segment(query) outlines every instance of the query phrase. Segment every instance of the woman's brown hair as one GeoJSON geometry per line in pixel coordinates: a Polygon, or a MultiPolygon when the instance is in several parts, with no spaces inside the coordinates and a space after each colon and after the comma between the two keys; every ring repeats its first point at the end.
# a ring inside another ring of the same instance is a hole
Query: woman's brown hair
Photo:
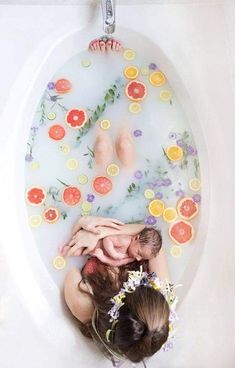
{"type": "MultiPolygon", "coordinates": [[[[142,286],[137,287],[133,293],[126,293],[125,304],[120,308],[118,322],[111,337],[111,341],[107,343],[106,336],[107,330],[111,328],[110,317],[108,313],[112,306],[110,298],[119,292],[122,285],[128,278],[128,271],[135,270],[139,270],[140,262],[134,262],[125,266],[119,267],[118,271],[110,266],[104,265],[97,261],[97,272],[89,274],[83,277],[83,280],[87,282],[92,286],[93,292],[92,297],[96,312],[95,323],[99,336],[95,332],[91,320],[85,325],[80,323],[80,329],[84,336],[95,339],[102,350],[107,350],[100,343],[100,337],[112,351],[125,356],[131,361],[136,363],[142,361],[145,357],[149,357],[156,353],[167,340],[169,331],[169,306],[163,295],[158,291],[150,287],[142,286]]],[[[142,265],[146,268],[147,262],[142,265]]]]}

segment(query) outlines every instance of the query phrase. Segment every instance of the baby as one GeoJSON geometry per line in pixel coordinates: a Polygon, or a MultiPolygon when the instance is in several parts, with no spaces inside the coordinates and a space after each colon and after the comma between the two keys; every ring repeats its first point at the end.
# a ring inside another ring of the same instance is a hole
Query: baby
{"type": "MultiPolygon", "coordinates": [[[[88,254],[97,258],[102,262],[108,265],[113,266],[119,266],[130,263],[134,261],[148,260],[156,256],[160,250],[162,245],[162,238],[159,232],[153,228],[149,228],[145,227],[140,233],[134,236],[122,235],[108,236],[102,239],[98,240],[97,244],[94,250],[88,254]]],[[[84,249],[82,247],[76,255],[81,255],[84,249]]]]}

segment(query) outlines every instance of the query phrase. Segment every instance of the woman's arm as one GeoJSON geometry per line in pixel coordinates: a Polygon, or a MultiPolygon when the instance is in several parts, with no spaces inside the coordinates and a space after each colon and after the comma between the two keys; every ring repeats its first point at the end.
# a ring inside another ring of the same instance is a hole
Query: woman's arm
{"type": "Polygon", "coordinates": [[[157,256],[149,260],[149,268],[150,272],[155,272],[160,279],[164,282],[170,282],[170,277],[167,262],[165,254],[163,247],[162,247],[159,252],[157,256]]]}
{"type": "Polygon", "coordinates": [[[82,279],[81,272],[77,268],[73,267],[67,273],[65,277],[64,284],[64,295],[66,303],[72,314],[79,320],[83,323],[85,323],[91,319],[94,309],[91,297],[87,293],[83,293],[83,292],[79,290],[78,284],[82,279]]]}

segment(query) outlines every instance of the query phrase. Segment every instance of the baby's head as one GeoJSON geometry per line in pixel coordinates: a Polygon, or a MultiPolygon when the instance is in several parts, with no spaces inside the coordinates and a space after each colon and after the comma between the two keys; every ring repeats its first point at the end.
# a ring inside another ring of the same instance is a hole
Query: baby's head
{"type": "Polygon", "coordinates": [[[151,259],[152,258],[156,256],[160,250],[162,245],[162,239],[161,235],[156,229],[152,228],[145,227],[140,233],[135,236],[132,237],[132,240],[128,248],[128,253],[130,257],[134,258],[138,261],[151,259]]]}

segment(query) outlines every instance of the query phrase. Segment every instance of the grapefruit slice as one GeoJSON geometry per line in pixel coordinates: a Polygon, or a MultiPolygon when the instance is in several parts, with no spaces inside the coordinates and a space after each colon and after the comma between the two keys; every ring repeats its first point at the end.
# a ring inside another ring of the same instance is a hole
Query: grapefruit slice
{"type": "Polygon", "coordinates": [[[80,188],[70,186],[70,187],[65,188],[62,195],[62,198],[65,204],[69,206],[76,206],[80,201],[81,197],[81,193],[79,189],[80,188]]]}
{"type": "Polygon", "coordinates": [[[190,197],[185,197],[181,199],[177,205],[177,211],[180,217],[184,219],[189,220],[193,218],[197,215],[199,208],[197,203],[193,201],[194,200],[190,197]]]}
{"type": "Polygon", "coordinates": [[[26,202],[30,205],[35,206],[39,206],[43,204],[45,202],[46,198],[46,192],[44,188],[37,186],[33,187],[31,187],[27,189],[26,194],[26,202]]]}
{"type": "Polygon", "coordinates": [[[169,235],[172,240],[177,244],[179,245],[183,245],[188,243],[193,239],[194,235],[194,229],[192,225],[188,222],[183,220],[179,220],[178,222],[172,223],[169,229],[169,235]]]}
{"type": "Polygon", "coordinates": [[[133,80],[128,83],[125,89],[126,96],[131,100],[134,101],[140,101],[144,99],[146,97],[147,93],[147,89],[144,83],[137,80],[133,80]]]}
{"type": "Polygon", "coordinates": [[[63,139],[65,135],[65,129],[63,128],[64,127],[58,124],[56,124],[51,126],[48,132],[49,137],[52,139],[57,141],[63,139]]]}
{"type": "Polygon", "coordinates": [[[101,195],[105,195],[109,193],[112,189],[112,182],[108,177],[104,176],[99,176],[95,177],[92,183],[93,188],[95,192],[101,195]]]}
{"type": "Polygon", "coordinates": [[[66,115],[65,118],[65,122],[70,128],[75,129],[80,129],[86,123],[87,119],[87,114],[85,110],[83,109],[74,108],[70,110],[69,110],[66,115]]]}
{"type": "Polygon", "coordinates": [[[43,214],[43,217],[44,221],[45,221],[51,224],[56,222],[59,218],[60,214],[57,208],[51,207],[47,209],[46,209],[43,214]]]}
{"type": "Polygon", "coordinates": [[[57,93],[62,94],[67,93],[71,90],[72,86],[71,82],[69,80],[65,79],[59,79],[55,84],[55,89],[57,93]]]}

